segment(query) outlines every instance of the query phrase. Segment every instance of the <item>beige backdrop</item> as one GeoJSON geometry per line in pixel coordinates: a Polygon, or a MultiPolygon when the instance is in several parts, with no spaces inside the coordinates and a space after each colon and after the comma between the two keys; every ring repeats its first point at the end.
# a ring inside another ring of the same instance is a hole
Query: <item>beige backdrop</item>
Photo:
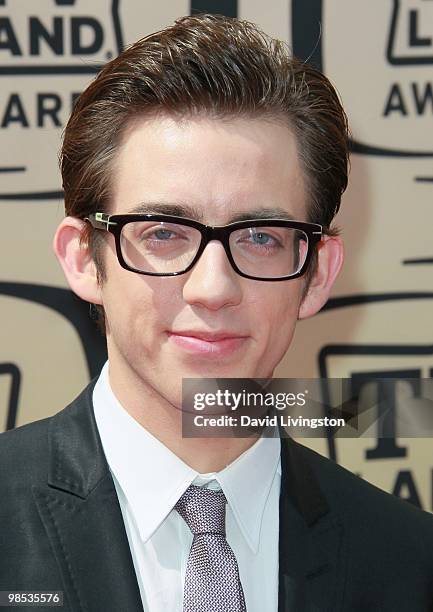
{"type": "MultiPolygon", "coordinates": [[[[256,0],[202,2],[193,6],[218,6],[259,24],[264,30],[291,43],[295,52],[319,65],[339,89],[350,119],[353,141],[351,182],[338,218],[346,244],[346,264],[327,309],[311,320],[301,323],[290,351],[276,374],[282,377],[350,377],[371,371],[397,376],[410,372],[414,378],[431,378],[433,366],[432,302],[433,88],[433,3],[422,0],[274,0],[271,4],[256,0]]],[[[83,89],[101,65],[121,47],[191,11],[190,3],[183,0],[153,2],[142,0],[37,0],[0,0],[0,262],[0,430],[53,414],[73,398],[97,371],[103,355],[100,339],[86,317],[86,310],[70,294],[51,250],[52,235],[63,214],[57,158],[62,128],[70,110],[73,97],[83,89]]],[[[433,457],[431,439],[398,439],[382,445],[373,437],[360,440],[337,440],[333,447],[325,440],[309,440],[310,445],[384,488],[432,510],[433,457]]]]}

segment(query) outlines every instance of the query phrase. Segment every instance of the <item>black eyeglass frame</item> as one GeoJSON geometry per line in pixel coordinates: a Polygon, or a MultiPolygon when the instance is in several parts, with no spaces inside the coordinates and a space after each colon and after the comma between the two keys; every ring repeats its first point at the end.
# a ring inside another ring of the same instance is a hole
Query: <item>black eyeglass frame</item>
{"type": "Polygon", "coordinates": [[[282,219],[254,219],[235,222],[222,226],[208,226],[190,218],[159,214],[120,214],[110,215],[100,212],[88,215],[85,219],[95,229],[108,231],[114,235],[115,239],[116,252],[119,263],[126,270],[140,274],[151,276],[178,276],[191,270],[198,261],[208,243],[213,240],[219,241],[223,246],[229,261],[234,271],[242,277],[253,280],[270,281],[275,282],[297,278],[305,274],[311,259],[314,249],[323,237],[323,228],[320,224],[282,219]],[[201,241],[195,256],[189,265],[183,271],[166,273],[146,272],[132,267],[124,260],[121,248],[121,235],[122,229],[127,223],[141,221],[156,221],[184,225],[197,229],[201,235],[201,241]],[[248,227],[265,227],[270,225],[298,229],[304,232],[308,238],[307,252],[304,263],[298,271],[291,275],[275,278],[252,276],[241,271],[237,266],[232,255],[229,242],[230,234],[234,231],[248,227]]]}

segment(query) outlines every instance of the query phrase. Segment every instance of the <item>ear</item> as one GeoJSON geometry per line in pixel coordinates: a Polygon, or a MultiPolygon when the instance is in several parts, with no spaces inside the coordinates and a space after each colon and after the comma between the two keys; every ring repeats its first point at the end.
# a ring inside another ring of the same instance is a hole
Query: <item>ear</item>
{"type": "Polygon", "coordinates": [[[318,312],[327,301],[334,283],[342,266],[344,255],[343,241],[338,237],[325,236],[319,244],[318,249],[316,269],[313,277],[311,278],[309,286],[299,308],[298,319],[308,318],[318,312]]]}
{"type": "Polygon", "coordinates": [[[60,224],[55,234],[53,244],[53,248],[61,266],[70,287],[74,293],[84,300],[96,304],[102,304],[100,292],[100,287],[98,283],[96,267],[86,241],[82,241],[81,238],[87,222],[73,217],[66,217],[60,224]]]}

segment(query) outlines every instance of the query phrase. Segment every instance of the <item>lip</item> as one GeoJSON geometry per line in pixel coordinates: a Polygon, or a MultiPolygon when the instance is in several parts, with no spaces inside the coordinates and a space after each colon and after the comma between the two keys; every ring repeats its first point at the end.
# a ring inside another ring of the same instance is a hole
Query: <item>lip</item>
{"type": "Polygon", "coordinates": [[[182,349],[188,352],[202,355],[219,356],[228,356],[240,348],[246,340],[247,336],[235,332],[225,331],[211,332],[207,331],[183,330],[181,331],[168,331],[169,339],[182,349]]]}

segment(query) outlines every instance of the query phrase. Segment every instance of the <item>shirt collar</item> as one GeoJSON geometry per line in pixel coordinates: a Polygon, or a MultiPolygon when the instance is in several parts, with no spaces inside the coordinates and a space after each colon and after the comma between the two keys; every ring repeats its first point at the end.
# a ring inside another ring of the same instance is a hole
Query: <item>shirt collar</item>
{"type": "Polygon", "coordinates": [[[275,477],[281,475],[280,460],[280,439],[278,435],[272,438],[262,436],[258,441],[224,469],[216,474],[215,478],[219,482],[239,526],[248,544],[253,552],[257,553],[259,545],[262,520],[267,500],[275,477]]]}
{"type": "Polygon", "coordinates": [[[214,480],[221,486],[238,525],[248,544],[255,554],[258,550],[262,519],[267,499],[280,462],[280,438],[260,438],[256,443],[220,472],[202,475],[186,464],[163,444],[138,423],[121,405],[112,391],[109,383],[107,362],[104,366],[93,391],[93,402],[96,421],[107,461],[133,512],[142,540],[147,541],[171,511],[178,500],[191,483],[200,484],[214,480]]]}

